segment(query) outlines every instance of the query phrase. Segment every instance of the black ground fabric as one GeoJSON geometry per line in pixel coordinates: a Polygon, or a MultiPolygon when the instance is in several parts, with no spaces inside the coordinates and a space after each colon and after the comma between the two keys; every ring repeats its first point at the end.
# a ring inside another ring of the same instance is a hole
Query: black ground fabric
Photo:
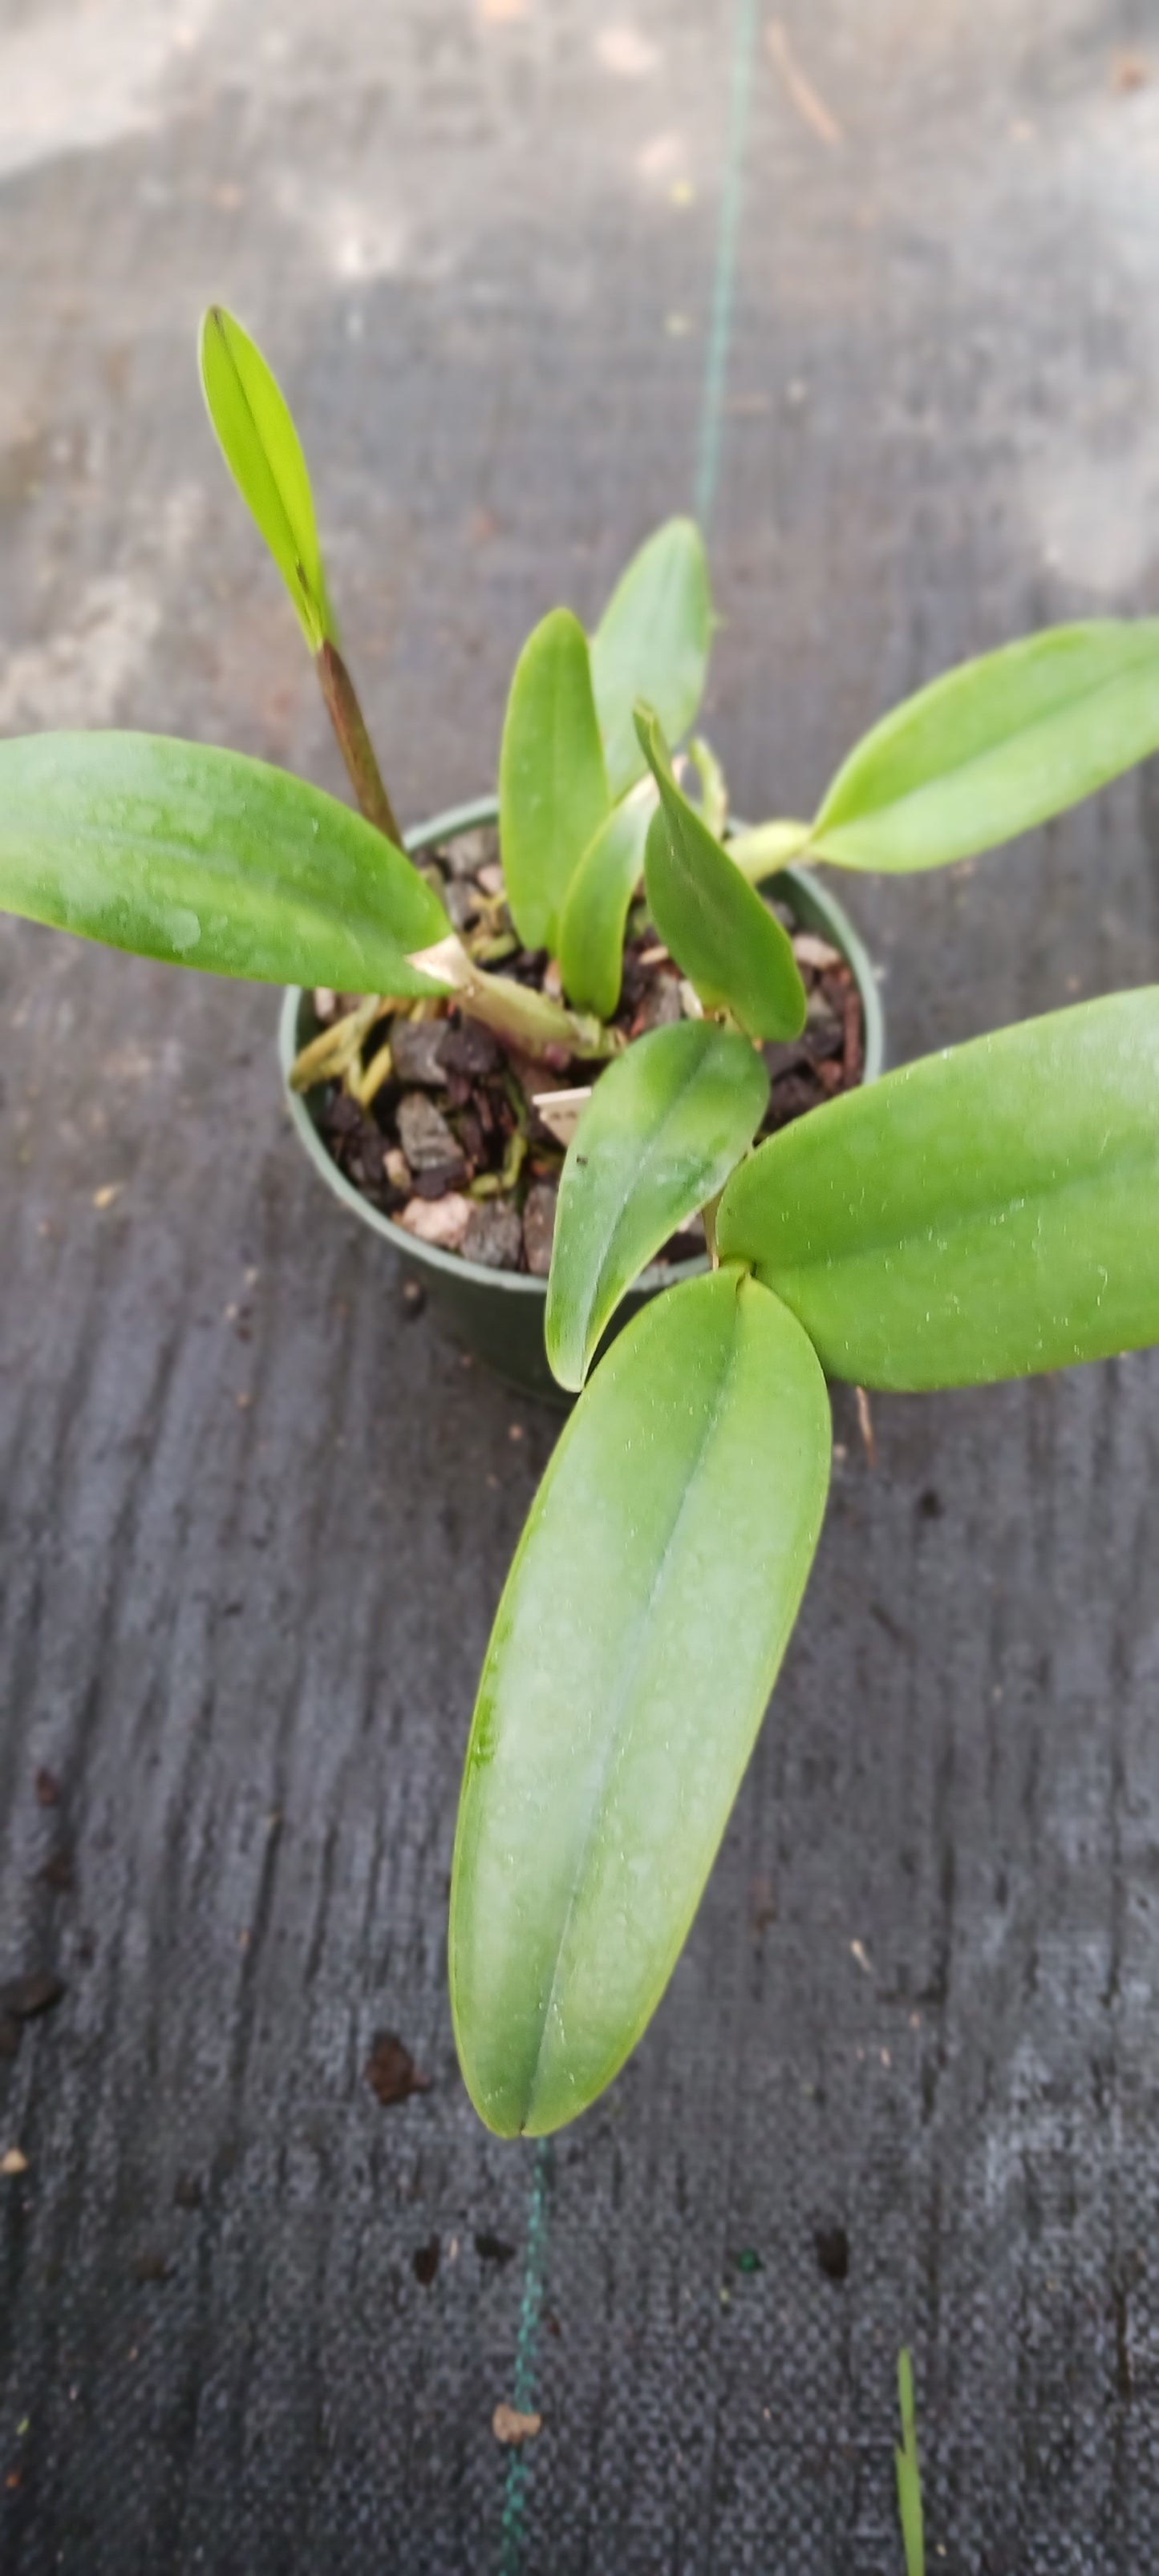
{"type": "MultiPolygon", "coordinates": [[[[801,1623],[691,1940],[654,2027],[595,2112],[545,2147],[489,2139],[458,2082],[445,1984],[445,1909],[459,1771],[487,1626],[557,1420],[468,1365],[406,1297],[390,1253],[318,1188],[279,1102],[273,991],[213,984],[5,922],[0,938],[0,2047],[0,2564],[5,2576],[738,2576],[902,2576],[892,2465],[898,2347],[914,2349],[931,2576],[1134,2576],[1159,2561],[1159,1361],[1154,1354],[1010,1389],[873,1403],[876,1464],[839,1389],[832,1507],[801,1623]],[[498,2404],[542,2420],[520,2449],[492,2431],[498,2404]]],[[[705,720],[743,814],[808,813],[849,742],[895,698],[952,660],[1048,620],[1158,605],[1159,38],[1144,0],[777,0],[390,0],[10,1],[0,20],[0,731],[122,723],[232,744],[342,784],[293,616],[213,452],[193,372],[197,312],[220,295],[255,329],[284,379],[310,452],[335,595],[394,801],[411,820],[492,784],[506,677],[524,632],[557,599],[592,618],[630,546],[671,509],[702,508],[722,617],[705,720]]],[[[1022,845],[940,876],[841,886],[880,964],[893,1059],[1159,972],[1159,795],[1153,770],[1022,845]]]]}

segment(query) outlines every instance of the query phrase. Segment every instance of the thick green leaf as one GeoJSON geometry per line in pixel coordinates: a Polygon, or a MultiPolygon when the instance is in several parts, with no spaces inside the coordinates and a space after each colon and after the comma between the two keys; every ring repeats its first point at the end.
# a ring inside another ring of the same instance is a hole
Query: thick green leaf
{"type": "Polygon", "coordinates": [[[612,796],[617,798],[643,774],[645,765],[633,720],[634,702],[642,698],[655,707],[666,739],[678,743],[697,713],[705,683],[713,621],[707,561],[699,529],[690,518],[675,518],[661,526],[633,557],[607,604],[592,641],[592,674],[612,796]]]}
{"type": "Polygon", "coordinates": [[[628,1286],[685,1218],[717,1194],[760,1126],[768,1100],[769,1078],[764,1063],[746,1039],[711,1022],[686,1021],[642,1037],[605,1071],[592,1093],[569,1148],[561,1181],[547,1300],[545,1332],[549,1362],[560,1384],[579,1389],[606,1325],[628,1286]]]}
{"type": "Polygon", "coordinates": [[[545,2133],[576,2116],[609,2081],[641,2034],[670,1977],[713,1861],[800,1603],[822,1519],[830,1461],[829,1409],[823,1378],[807,1339],[773,1297],[736,1271],[718,1271],[655,1298],[612,1345],[566,1428],[532,1509],[497,1615],[478,1697],[462,1792],[451,1896],[450,1977],[459,2058],[476,2108],[500,2134],[545,2133]]]}
{"type": "Polygon", "coordinates": [[[648,904],[660,935],[708,1008],[728,1007],[754,1037],[783,1040],[797,1035],[805,1023],[807,1000],[791,942],[782,926],[709,831],[672,778],[661,729],[650,709],[638,712],[639,732],[660,793],[660,808],[649,829],[644,863],[648,904]]]}
{"type": "Polygon", "coordinates": [[[264,357],[236,319],[220,307],[210,307],[202,319],[199,351],[201,380],[210,418],[233,478],[283,576],[310,647],[315,654],[333,631],[308,472],[288,405],[264,357]]]}
{"type": "Polygon", "coordinates": [[[362,819],[321,791],[277,769],[231,752],[157,736],[110,732],[51,734],[0,742],[0,908],[125,949],[220,974],[365,992],[416,994],[443,989],[408,963],[408,953],[433,945],[451,929],[440,903],[407,859],[362,819]]]}
{"type": "Polygon", "coordinates": [[[1159,748],[1159,619],[1133,622],[1102,621],[1049,630],[954,669],[891,713],[853,750],[828,791],[810,836],[816,856],[853,868],[905,871],[935,867],[993,847],[1063,811],[1159,748]]]}
{"type": "Polygon", "coordinates": [[[828,1372],[868,1386],[904,1389],[982,1382],[1092,1360],[1159,1340],[1159,986],[1036,1019],[918,1062],[817,1111],[759,1148],[728,1183],[717,1213],[720,1252],[749,1261],[801,1320],[828,1372]]]}
{"type": "Polygon", "coordinates": [[[657,803],[650,788],[641,785],[609,815],[586,850],[572,880],[563,908],[559,939],[559,959],[564,988],[574,1004],[593,1010],[606,1022],[615,1013],[621,990],[626,920],[633,893],[642,876],[647,831],[657,803]]]}
{"type": "Polygon", "coordinates": [[[543,619],[528,639],[517,661],[507,705],[500,759],[500,835],[507,901],[525,947],[557,950],[561,917],[570,884],[586,849],[609,814],[609,794],[594,704],[587,638],[571,612],[558,608],[543,619]]]}

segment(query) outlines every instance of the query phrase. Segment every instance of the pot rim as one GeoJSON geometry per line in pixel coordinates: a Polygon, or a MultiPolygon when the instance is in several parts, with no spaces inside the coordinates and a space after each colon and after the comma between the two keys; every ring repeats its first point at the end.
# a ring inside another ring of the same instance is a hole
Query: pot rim
{"type": "MultiPolygon", "coordinates": [[[[546,1298],[547,1278],[485,1266],[421,1240],[373,1205],[342,1173],[328,1151],[308,1108],[308,1096],[291,1090],[289,1076],[299,1048],[298,1020],[306,987],[285,987],[279,1018],[278,1047],[284,1094],[292,1124],[309,1157],[332,1192],[355,1215],[390,1242],[400,1255],[492,1292],[546,1298]]],[[[866,948],[837,898],[806,869],[785,865],[767,882],[784,884],[790,898],[801,893],[822,915],[855,978],[862,1004],[865,1046],[863,1082],[875,1079],[884,1067],[884,1025],[876,975],[866,948]]],[[[498,820],[498,796],[491,794],[443,810],[403,834],[404,848],[411,856],[498,820]]],[[[635,1291],[649,1293],[707,1272],[708,1256],[676,1264],[651,1264],[634,1282],[635,1291]]],[[[748,827],[730,817],[734,833],[748,827]]]]}

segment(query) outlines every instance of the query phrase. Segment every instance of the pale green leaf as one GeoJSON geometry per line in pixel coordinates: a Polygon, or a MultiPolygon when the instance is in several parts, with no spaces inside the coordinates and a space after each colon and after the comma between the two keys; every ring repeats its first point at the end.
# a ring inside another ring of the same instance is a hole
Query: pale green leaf
{"type": "Polygon", "coordinates": [[[228,751],[149,735],[100,731],[89,734],[49,734],[0,742],[0,908],[124,949],[219,974],[369,993],[420,994],[443,988],[408,963],[409,953],[432,946],[451,930],[441,904],[406,857],[337,800],[281,770],[228,751]]]}
{"type": "Polygon", "coordinates": [[[829,789],[810,834],[814,855],[853,868],[903,872],[940,866],[1006,841],[1073,805],[1159,748],[1159,619],[1130,622],[1102,621],[1048,630],[952,670],[889,714],[853,750],[829,789]]]}
{"type": "Polygon", "coordinates": [[[610,1347],[564,1432],[532,1509],[497,1615],[476,1706],[461,1800],[451,1895],[450,1979],[457,2044],[468,2089],[483,2118],[503,2135],[550,2132],[580,2112],[613,2077],[651,2017],[678,1957],[715,1855],[800,1603],[822,1519],[830,1462],[829,1406],[810,1343],[773,1297],[737,1272],[719,1271],[657,1296],[610,1347]]]}
{"type": "Polygon", "coordinates": [[[644,862],[648,905],[661,937],[709,1009],[728,1008],[754,1037],[783,1040],[800,1033],[808,1004],[788,934],[704,824],[672,778],[661,730],[652,711],[638,712],[639,732],[660,793],[660,808],[649,829],[644,862]]]}
{"type": "Polygon", "coordinates": [[[559,608],[544,618],[527,640],[517,662],[508,699],[501,749],[499,812],[502,858],[507,898],[517,930],[527,949],[557,950],[561,918],[571,882],[587,848],[609,813],[609,793],[595,711],[587,640],[572,613],[559,608]]]}
{"type": "Polygon", "coordinates": [[[199,349],[201,381],[210,418],[232,476],[282,574],[312,652],[334,636],[307,467],[287,403],[260,350],[233,316],[215,305],[203,316],[199,349]]]}
{"type": "Polygon", "coordinates": [[[642,878],[647,830],[658,801],[649,781],[646,789],[642,783],[610,813],[585,852],[570,884],[563,908],[559,940],[559,960],[564,988],[575,1005],[594,1010],[603,1021],[612,1018],[620,998],[627,915],[634,891],[642,878]]]}
{"type": "Polygon", "coordinates": [[[645,765],[633,721],[634,702],[642,698],[656,709],[666,739],[678,743],[694,719],[703,694],[713,623],[708,567],[702,539],[694,520],[676,517],[659,528],[634,555],[611,596],[592,639],[592,674],[612,796],[617,798],[643,774],[645,765]]]}
{"type": "Polygon", "coordinates": [[[580,1387],[605,1327],[627,1288],[682,1222],[717,1193],[758,1130],[768,1102],[769,1080],[764,1063],[747,1040],[710,1022],[687,1021],[643,1036],[603,1072],[569,1146],[560,1186],[547,1302],[545,1334],[549,1363],[562,1385],[580,1387]]]}
{"type": "MultiPolygon", "coordinates": [[[[710,832],[718,841],[723,839],[728,820],[728,790],[722,764],[706,739],[695,735],[688,744],[688,756],[699,777],[700,784],[699,815],[710,832]]],[[[736,856],[730,849],[729,856],[736,856]]]]}
{"type": "Polygon", "coordinates": [[[1093,1360],[1159,1340],[1159,986],[1076,1006],[926,1058],[819,1109],[758,1148],[727,1184],[717,1215],[720,1253],[748,1261],[801,1320],[829,1373],[867,1386],[906,1389],[982,1382],[1093,1360]]]}
{"type": "Polygon", "coordinates": [[[925,2555],[919,2455],[917,2445],[912,2363],[908,2350],[903,2349],[899,2356],[898,2374],[899,2404],[902,2426],[902,2444],[895,2449],[895,2462],[899,2519],[902,2530],[906,2576],[925,2576],[925,2555]]]}

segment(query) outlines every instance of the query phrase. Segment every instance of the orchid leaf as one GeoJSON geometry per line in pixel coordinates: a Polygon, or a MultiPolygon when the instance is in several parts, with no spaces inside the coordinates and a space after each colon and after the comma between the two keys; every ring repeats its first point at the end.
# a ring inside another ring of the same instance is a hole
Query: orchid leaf
{"type": "Polygon", "coordinates": [[[806,995],[788,934],[687,801],[672,777],[662,733],[654,712],[641,708],[637,718],[639,734],[659,789],[660,807],[650,827],[646,846],[645,878],[649,907],[661,937],[709,1009],[729,1008],[754,1038],[785,1039],[798,1035],[806,1020],[806,995]]]}
{"type": "Polygon", "coordinates": [[[728,791],[723,766],[707,740],[701,736],[693,736],[688,745],[688,756],[698,775],[700,786],[699,812],[701,820],[718,841],[723,839],[728,820],[728,791]]]}
{"type": "Polygon", "coordinates": [[[644,773],[645,763],[632,717],[635,702],[642,698],[655,707],[666,739],[678,743],[694,719],[704,690],[713,623],[708,567],[701,533],[690,518],[673,518],[658,529],[632,558],[610,598],[592,640],[592,674],[612,796],[618,798],[644,773]]]}
{"type": "Polygon", "coordinates": [[[1048,630],[953,669],[890,713],[854,748],[827,792],[809,839],[813,855],[850,868],[899,871],[929,869],[996,846],[1064,811],[1159,748],[1159,620],[1093,622],[1048,630]]]}
{"type": "Polygon", "coordinates": [[[409,963],[409,953],[433,946],[451,931],[441,903],[407,858],[360,817],[328,795],[283,771],[229,751],[149,735],[100,731],[89,734],[48,734],[0,742],[0,906],[17,914],[154,958],[236,977],[327,986],[360,993],[428,994],[444,987],[409,963]]]}
{"type": "Polygon", "coordinates": [[[568,1148],[559,1194],[545,1324],[548,1358],[558,1380],[569,1389],[580,1387],[606,1325],[627,1288],[674,1231],[718,1191],[752,1140],[768,1104],[769,1074],[749,1041],[708,1021],[686,1021],[641,1037],[603,1073],[568,1148]]]}
{"type": "Polygon", "coordinates": [[[533,1506],[497,1615],[477,1702],[461,1799],[451,1893],[450,1978],[458,2051],[469,2091],[483,2119],[501,2135],[544,2134],[578,2115],[612,2079],[655,2010],[684,1942],[722,1835],[798,1610],[822,1521],[830,1464],[830,1408],[814,1351],[784,1308],[753,1280],[724,1269],[656,1297],[614,1342],[569,1421],[533,1506]]]}
{"type": "Polygon", "coordinates": [[[546,615],[527,640],[516,664],[507,706],[500,758],[500,836],[507,899],[517,930],[527,949],[557,950],[561,920],[568,891],[585,851],[608,815],[610,799],[594,702],[587,641],[577,620],[564,608],[546,615]]]}
{"type": "Polygon", "coordinates": [[[917,1389],[983,1382],[1100,1359],[1159,1339],[1159,986],[1077,1005],[919,1061],[818,1110],[764,1144],[730,1178],[717,1211],[720,1255],[746,1260],[798,1317],[829,1373],[870,1387],[917,1389]]]}
{"type": "Polygon", "coordinates": [[[239,322],[223,308],[214,305],[203,316],[199,348],[200,374],[206,405],[229,470],[283,576],[312,653],[336,638],[317,533],[308,469],[288,405],[264,357],[239,322]]]}
{"type": "Polygon", "coordinates": [[[642,876],[647,830],[657,802],[651,783],[642,783],[612,810],[585,851],[569,887],[560,923],[559,962],[565,991],[578,1006],[591,1009],[604,1021],[611,1019],[620,999],[626,922],[632,896],[642,876]]]}

